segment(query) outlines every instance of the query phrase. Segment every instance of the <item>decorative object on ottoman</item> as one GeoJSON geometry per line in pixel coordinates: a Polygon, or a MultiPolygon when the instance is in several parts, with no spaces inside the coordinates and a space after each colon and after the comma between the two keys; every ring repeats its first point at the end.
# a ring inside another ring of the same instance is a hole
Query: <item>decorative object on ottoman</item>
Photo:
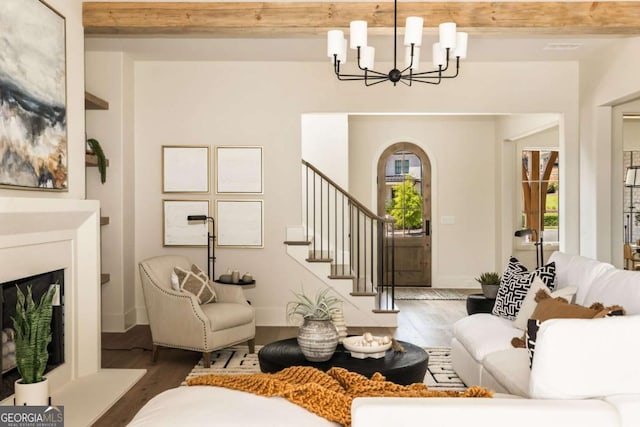
{"type": "Polygon", "coordinates": [[[287,314],[290,321],[298,317],[303,317],[303,323],[299,328],[297,341],[304,355],[309,361],[318,362],[329,360],[335,351],[338,341],[338,332],[331,320],[332,316],[341,300],[334,296],[327,295],[330,289],[327,288],[317,294],[314,301],[307,297],[304,292],[298,293],[293,292],[296,297],[296,301],[290,301],[287,305],[287,314]]]}
{"type": "Polygon", "coordinates": [[[500,275],[495,272],[485,272],[480,275],[480,277],[475,279],[476,281],[480,283],[482,287],[482,291],[485,297],[489,299],[495,299],[500,285],[500,275]]]}
{"type": "Polygon", "coordinates": [[[344,319],[344,315],[342,309],[336,308],[332,315],[332,321],[338,332],[339,337],[337,342],[342,343],[347,336],[347,330],[346,323],[344,319]]]}
{"type": "Polygon", "coordinates": [[[350,351],[352,357],[361,359],[368,358],[373,358],[377,359],[383,357],[392,344],[390,336],[379,337],[367,332],[360,336],[354,336],[345,338],[342,343],[345,348],[350,351]]]}
{"type": "Polygon", "coordinates": [[[21,378],[15,382],[15,405],[49,405],[49,391],[47,378],[43,377],[49,357],[47,347],[52,338],[51,328],[52,308],[52,301],[56,291],[56,286],[51,286],[36,305],[33,299],[31,286],[27,288],[27,298],[18,286],[17,293],[16,316],[12,317],[15,333],[15,345],[17,368],[21,378]]]}

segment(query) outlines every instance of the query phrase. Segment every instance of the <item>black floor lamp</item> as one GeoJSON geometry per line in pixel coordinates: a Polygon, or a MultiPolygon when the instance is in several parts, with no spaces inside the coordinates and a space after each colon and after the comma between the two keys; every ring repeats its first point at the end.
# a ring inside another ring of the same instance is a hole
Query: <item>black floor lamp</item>
{"type": "Polygon", "coordinates": [[[214,218],[204,215],[188,215],[187,218],[188,221],[211,221],[211,229],[207,228],[207,270],[208,276],[210,280],[214,280],[215,269],[214,265],[215,261],[215,236],[212,231],[214,228],[214,218]]]}
{"type": "Polygon", "coordinates": [[[540,237],[533,243],[536,247],[536,268],[538,268],[544,264],[543,251],[543,240],[542,233],[538,233],[537,230],[528,228],[526,229],[522,229],[515,232],[515,237],[522,237],[536,235],[540,237]]]}

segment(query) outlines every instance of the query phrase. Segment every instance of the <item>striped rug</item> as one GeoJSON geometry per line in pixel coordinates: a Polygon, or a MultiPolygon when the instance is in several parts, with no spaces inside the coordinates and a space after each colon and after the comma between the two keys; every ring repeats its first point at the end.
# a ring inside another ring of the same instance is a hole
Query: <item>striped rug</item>
{"type": "MultiPolygon", "coordinates": [[[[189,374],[181,385],[186,385],[186,380],[200,375],[211,374],[251,374],[260,372],[258,357],[257,353],[262,346],[256,346],[254,354],[249,354],[247,346],[240,345],[217,351],[212,354],[211,367],[204,369],[201,359],[189,374]]],[[[450,347],[426,347],[425,351],[429,354],[428,369],[423,382],[431,389],[438,390],[465,390],[465,385],[452,369],[450,351],[450,347]]]]}

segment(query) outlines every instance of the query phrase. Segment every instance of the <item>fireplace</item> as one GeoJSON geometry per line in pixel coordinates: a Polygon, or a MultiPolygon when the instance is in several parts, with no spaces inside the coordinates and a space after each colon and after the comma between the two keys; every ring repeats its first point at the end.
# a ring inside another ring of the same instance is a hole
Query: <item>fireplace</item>
{"type": "Polygon", "coordinates": [[[64,269],[53,271],[0,284],[0,328],[2,339],[2,356],[0,360],[0,370],[2,374],[2,381],[0,385],[0,401],[14,394],[14,383],[20,376],[16,367],[14,334],[12,317],[15,317],[17,300],[17,286],[27,296],[27,287],[31,288],[34,300],[37,304],[51,285],[55,284],[58,288],[57,294],[54,298],[51,323],[52,339],[48,346],[49,357],[45,374],[64,363],[64,269]]]}

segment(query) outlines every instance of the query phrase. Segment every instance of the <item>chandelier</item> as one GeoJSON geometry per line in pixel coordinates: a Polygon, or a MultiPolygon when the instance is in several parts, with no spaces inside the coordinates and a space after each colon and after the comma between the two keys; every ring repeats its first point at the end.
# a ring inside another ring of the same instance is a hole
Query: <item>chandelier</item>
{"type": "Polygon", "coordinates": [[[387,73],[380,72],[373,70],[374,64],[375,49],[367,44],[367,21],[351,21],[350,26],[350,40],[349,47],[356,50],[357,56],[357,67],[363,72],[359,74],[342,74],[340,68],[347,61],[347,41],[342,30],[332,30],[328,31],[327,55],[333,59],[334,72],[337,78],[342,81],[363,80],[366,86],[370,86],[390,80],[395,86],[399,81],[411,87],[413,82],[417,82],[438,85],[444,79],[451,79],[458,76],[460,59],[466,58],[467,50],[468,34],[464,32],[456,32],[456,23],[450,22],[439,24],[439,42],[432,45],[433,70],[419,72],[420,47],[422,43],[423,18],[417,17],[407,17],[406,22],[404,42],[405,50],[405,66],[403,70],[398,69],[397,52],[397,0],[394,0],[394,52],[393,69],[387,73]],[[444,74],[449,70],[450,56],[456,57],[455,73],[444,74]]]}

